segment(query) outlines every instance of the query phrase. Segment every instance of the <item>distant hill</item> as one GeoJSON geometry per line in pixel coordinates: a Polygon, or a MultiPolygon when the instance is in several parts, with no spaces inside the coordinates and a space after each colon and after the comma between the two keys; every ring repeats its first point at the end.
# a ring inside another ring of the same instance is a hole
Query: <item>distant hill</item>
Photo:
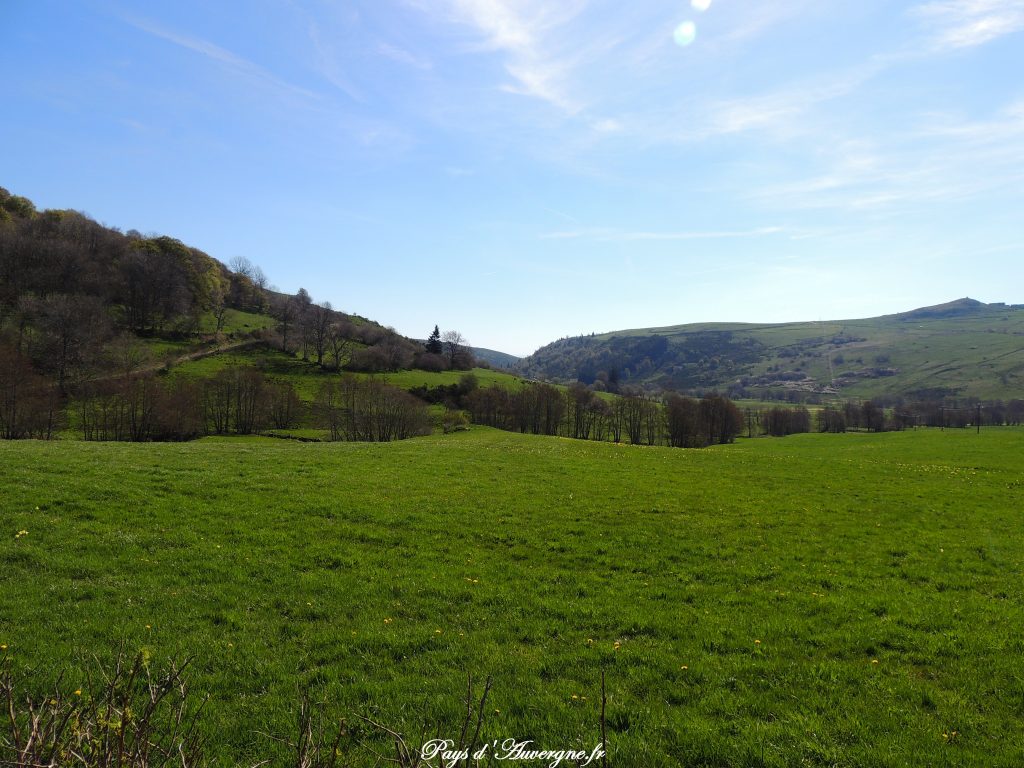
{"type": "Polygon", "coordinates": [[[806,397],[811,396],[939,398],[976,397],[988,399],[1024,397],[1024,305],[986,304],[966,297],[952,302],[877,318],[776,324],[710,323],[630,330],[558,340],[522,360],[517,369],[525,376],[559,381],[601,382],[609,389],[631,386],[696,392],[715,390],[738,396],[806,397]]]}
{"type": "Polygon", "coordinates": [[[523,358],[506,353],[485,348],[473,347],[472,350],[474,357],[478,360],[485,361],[495,368],[502,369],[516,366],[523,358]]]}

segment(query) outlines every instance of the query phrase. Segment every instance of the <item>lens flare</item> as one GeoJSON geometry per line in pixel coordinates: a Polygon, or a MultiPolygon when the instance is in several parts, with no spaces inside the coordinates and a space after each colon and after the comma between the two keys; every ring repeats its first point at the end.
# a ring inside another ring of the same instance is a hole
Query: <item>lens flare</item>
{"type": "Polygon", "coordinates": [[[699,12],[703,12],[708,10],[712,4],[712,0],[691,0],[691,4],[692,8],[699,12]]]}
{"type": "Polygon", "coordinates": [[[673,36],[675,43],[681,47],[686,47],[693,43],[696,38],[697,29],[695,24],[691,21],[687,21],[680,24],[675,30],[673,36]]]}

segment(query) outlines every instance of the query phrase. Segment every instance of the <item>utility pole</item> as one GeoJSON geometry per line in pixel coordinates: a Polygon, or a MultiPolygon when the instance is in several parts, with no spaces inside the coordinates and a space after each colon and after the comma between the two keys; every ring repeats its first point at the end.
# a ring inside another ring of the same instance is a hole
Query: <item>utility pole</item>
{"type": "Polygon", "coordinates": [[[980,402],[977,406],[976,424],[977,428],[977,434],[980,434],[981,420],[981,406],[980,402]]]}

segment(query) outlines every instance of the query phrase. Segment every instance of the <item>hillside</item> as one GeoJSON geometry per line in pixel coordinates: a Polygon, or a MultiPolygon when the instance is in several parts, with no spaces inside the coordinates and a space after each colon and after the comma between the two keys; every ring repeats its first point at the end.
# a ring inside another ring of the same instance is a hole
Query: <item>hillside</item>
{"type": "Polygon", "coordinates": [[[997,398],[1019,397],[1024,390],[1024,305],[984,304],[968,298],[878,318],[773,324],[710,323],[618,331],[594,336],[563,339],[543,347],[520,363],[522,375],[559,381],[603,382],[609,389],[626,386],[694,391],[715,389],[737,396],[782,397],[997,398]]]}
{"type": "Polygon", "coordinates": [[[317,302],[302,288],[293,296],[270,289],[264,271],[244,257],[232,258],[230,266],[170,236],[124,232],[100,224],[75,210],[37,210],[32,201],[0,188],[0,359],[57,383],[62,396],[74,391],[81,384],[123,369],[121,350],[127,342],[142,344],[152,360],[141,367],[155,369],[154,360],[177,360],[188,354],[203,352],[226,339],[258,338],[328,369],[384,373],[417,367],[433,371],[471,368],[474,358],[462,344],[446,344],[443,354],[426,355],[423,346],[366,317],[340,311],[324,300],[317,302]]]}
{"type": "Polygon", "coordinates": [[[504,368],[513,367],[520,362],[522,358],[504,352],[478,347],[472,347],[471,350],[474,356],[478,360],[485,361],[492,366],[496,368],[504,368]]]}
{"type": "Polygon", "coordinates": [[[462,408],[464,397],[479,387],[513,393],[523,382],[511,373],[487,368],[489,358],[501,369],[517,358],[482,349],[479,363],[459,332],[436,329],[436,347],[401,336],[391,328],[315,300],[302,288],[293,296],[268,288],[268,278],[258,266],[239,256],[228,265],[172,237],[111,229],[74,210],[37,210],[33,202],[0,188],[0,439],[80,436],[87,440],[188,440],[207,434],[273,433],[289,437],[372,440],[391,440],[429,432],[435,425],[455,429],[465,422],[461,414],[444,419],[444,410],[462,408]]]}

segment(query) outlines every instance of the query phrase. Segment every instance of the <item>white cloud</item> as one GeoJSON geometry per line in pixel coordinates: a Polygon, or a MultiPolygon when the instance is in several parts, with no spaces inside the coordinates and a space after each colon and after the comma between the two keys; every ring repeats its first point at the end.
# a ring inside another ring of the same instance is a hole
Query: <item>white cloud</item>
{"type": "Polygon", "coordinates": [[[935,0],[915,7],[911,13],[923,20],[933,34],[933,46],[939,50],[966,48],[978,46],[1004,36],[1024,30],[1024,0],[935,0]]]}
{"type": "Polygon", "coordinates": [[[574,67],[573,57],[563,52],[556,33],[579,16],[587,6],[587,0],[566,0],[557,3],[529,0],[447,0],[443,3],[415,3],[426,12],[435,14],[439,5],[447,10],[447,18],[474,30],[477,37],[472,49],[500,52],[506,56],[505,69],[513,81],[500,86],[504,91],[540,99],[569,114],[575,114],[583,108],[581,102],[571,94],[569,84],[571,71],[574,67]]]}

